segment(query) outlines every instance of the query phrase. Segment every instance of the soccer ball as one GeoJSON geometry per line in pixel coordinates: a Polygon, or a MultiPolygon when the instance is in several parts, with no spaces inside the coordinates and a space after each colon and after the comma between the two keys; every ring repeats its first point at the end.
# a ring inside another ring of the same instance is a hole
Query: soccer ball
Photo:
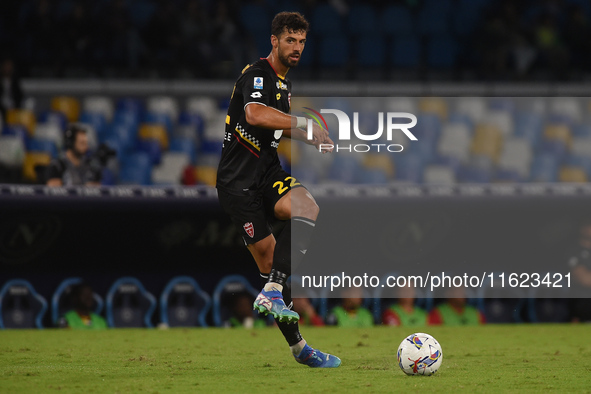
{"type": "Polygon", "coordinates": [[[433,374],[441,367],[443,356],[441,347],[438,341],[430,335],[425,333],[415,333],[405,338],[401,343],[398,349],[397,356],[399,365],[402,371],[408,375],[424,375],[428,376],[433,374]]]}

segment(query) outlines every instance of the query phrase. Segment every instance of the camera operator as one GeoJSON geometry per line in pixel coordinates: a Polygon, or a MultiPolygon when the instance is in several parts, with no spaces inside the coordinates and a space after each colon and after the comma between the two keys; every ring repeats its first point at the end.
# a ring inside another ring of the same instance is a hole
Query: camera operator
{"type": "Polygon", "coordinates": [[[88,156],[89,147],[87,134],[85,129],[79,125],[70,124],[65,132],[64,141],[65,152],[51,162],[46,171],[46,186],[99,186],[101,179],[102,169],[109,157],[114,156],[114,152],[104,145],[100,146],[94,155],[88,156]]]}

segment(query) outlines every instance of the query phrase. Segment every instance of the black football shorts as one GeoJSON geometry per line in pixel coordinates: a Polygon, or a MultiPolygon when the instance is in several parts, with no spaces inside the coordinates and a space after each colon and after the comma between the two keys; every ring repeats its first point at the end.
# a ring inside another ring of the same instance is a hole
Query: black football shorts
{"type": "Polygon", "coordinates": [[[260,190],[236,191],[228,192],[218,188],[218,196],[221,207],[230,217],[232,221],[238,228],[244,240],[247,245],[255,243],[265,238],[271,234],[273,230],[273,226],[279,224],[280,220],[274,217],[274,208],[277,202],[293,188],[300,187],[304,187],[298,180],[290,175],[282,169],[278,169],[267,176],[260,190]]]}

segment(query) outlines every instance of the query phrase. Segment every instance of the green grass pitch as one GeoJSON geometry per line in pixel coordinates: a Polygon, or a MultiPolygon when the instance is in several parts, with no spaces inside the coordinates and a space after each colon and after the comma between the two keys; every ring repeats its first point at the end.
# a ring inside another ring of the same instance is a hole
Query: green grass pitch
{"type": "Polygon", "coordinates": [[[302,328],[303,334],[311,345],[340,356],[343,361],[341,368],[329,370],[316,370],[297,364],[293,359],[277,328],[254,330],[228,329],[177,329],[163,330],[123,329],[93,332],[47,330],[35,331],[0,331],[0,393],[89,392],[123,393],[134,392],[158,393],[207,392],[269,392],[448,392],[461,390],[467,392],[591,392],[591,325],[490,325],[478,327],[428,327],[417,329],[378,327],[370,329],[302,328]],[[442,367],[433,377],[406,376],[399,369],[396,359],[397,346],[406,335],[422,331],[430,333],[441,342],[444,357],[442,367]]]}

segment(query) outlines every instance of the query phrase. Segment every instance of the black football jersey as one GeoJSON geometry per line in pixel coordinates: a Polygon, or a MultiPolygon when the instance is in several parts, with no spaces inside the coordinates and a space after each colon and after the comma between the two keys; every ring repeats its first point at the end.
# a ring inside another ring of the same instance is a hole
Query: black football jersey
{"type": "Polygon", "coordinates": [[[285,113],[290,113],[291,82],[283,76],[277,74],[267,59],[263,58],[246,67],[237,81],[234,87],[226,118],[225,135],[222,152],[217,174],[217,187],[229,192],[234,191],[242,192],[259,190],[267,173],[280,167],[277,150],[283,131],[254,127],[246,122],[245,109],[247,105],[263,105],[275,108],[285,113]]]}

